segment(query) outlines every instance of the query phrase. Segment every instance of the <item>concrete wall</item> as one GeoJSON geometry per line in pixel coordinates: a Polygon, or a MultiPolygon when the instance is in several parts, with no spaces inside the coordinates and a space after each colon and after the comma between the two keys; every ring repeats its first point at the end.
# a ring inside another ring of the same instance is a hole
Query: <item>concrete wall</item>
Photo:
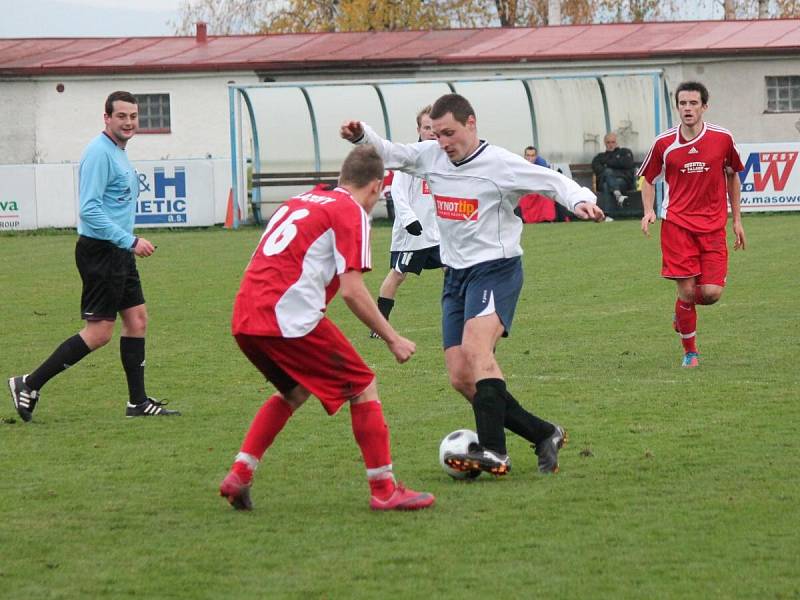
{"type": "Polygon", "coordinates": [[[252,83],[258,81],[254,73],[233,72],[220,74],[206,74],[96,77],[45,77],[32,80],[3,80],[0,86],[0,165],[38,162],[51,163],[78,161],[85,146],[91,138],[103,129],[104,100],[110,92],[121,89],[135,93],[170,93],[171,132],[167,134],[138,134],[127,148],[132,160],[153,160],[175,158],[217,158],[230,156],[227,82],[252,83]],[[64,84],[63,92],[56,91],[57,84],[64,84]]]}
{"type": "MultiPolygon", "coordinates": [[[[77,162],[87,141],[103,127],[103,100],[110,91],[123,88],[135,93],[170,93],[173,130],[168,134],[138,134],[128,149],[133,160],[230,156],[227,82],[256,83],[259,77],[254,72],[98,77],[77,76],[4,79],[0,83],[0,164],[77,162]],[[59,82],[65,86],[62,93],[55,90],[59,82]]],[[[708,120],[732,130],[738,142],[794,142],[800,137],[799,114],[766,114],[765,75],[800,75],[800,58],[791,55],[757,59],[733,57],[567,63],[472,65],[344,73],[305,71],[275,75],[275,80],[314,81],[357,77],[361,79],[511,76],[521,77],[559,73],[596,73],[603,70],[663,69],[670,93],[684,79],[700,79],[712,92],[708,120]]],[[[601,149],[605,128],[598,87],[590,80],[530,80],[536,113],[540,153],[553,162],[586,163],[601,149]]],[[[278,101],[255,102],[264,161],[272,171],[313,170],[313,143],[305,100],[298,91],[284,90],[278,101]]],[[[534,141],[523,87],[519,82],[459,83],[455,87],[475,101],[482,136],[517,152],[534,141]]],[[[652,84],[648,77],[603,77],[612,129],[618,133],[622,145],[632,148],[638,160],[643,157],[654,137],[655,122],[652,106],[652,84]]],[[[318,120],[323,170],[335,170],[347,148],[335,136],[342,117],[361,116],[383,130],[373,91],[367,86],[356,93],[339,95],[317,90],[311,93],[318,120]]],[[[413,140],[413,117],[417,109],[447,88],[443,83],[411,86],[383,86],[394,140],[413,140]]],[[[667,113],[662,113],[661,130],[668,128],[667,113]]],[[[245,153],[249,156],[250,137],[245,134],[245,153]]],[[[283,190],[264,191],[283,198],[283,190]]],[[[673,109],[672,124],[678,123],[673,109]]]]}
{"type": "Polygon", "coordinates": [[[762,59],[749,59],[687,60],[678,66],[668,68],[667,73],[671,92],[682,80],[699,80],[709,89],[710,97],[706,120],[731,130],[738,143],[779,142],[791,142],[800,140],[800,113],[765,114],[767,106],[765,76],[800,76],[800,58],[776,56],[762,59]]]}
{"type": "Polygon", "coordinates": [[[36,82],[25,79],[18,80],[0,80],[0,151],[0,164],[11,163],[31,163],[38,162],[36,152],[36,123],[39,113],[37,109],[36,82]]]}

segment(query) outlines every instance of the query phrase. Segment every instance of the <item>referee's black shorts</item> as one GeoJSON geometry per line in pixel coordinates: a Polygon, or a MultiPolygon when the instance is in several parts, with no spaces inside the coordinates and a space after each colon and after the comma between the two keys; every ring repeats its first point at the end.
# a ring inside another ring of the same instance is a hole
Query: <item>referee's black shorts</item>
{"type": "Polygon", "coordinates": [[[81,311],[81,318],[87,320],[115,320],[119,311],[145,303],[144,297],[133,251],[120,248],[108,241],[79,235],[75,251],[76,264],[82,280],[81,311]]]}

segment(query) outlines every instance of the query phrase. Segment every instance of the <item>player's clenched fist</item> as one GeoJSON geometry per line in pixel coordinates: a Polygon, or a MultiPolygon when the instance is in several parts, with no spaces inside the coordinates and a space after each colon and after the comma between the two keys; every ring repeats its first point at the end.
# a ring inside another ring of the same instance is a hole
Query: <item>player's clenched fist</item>
{"type": "Polygon", "coordinates": [[[340,129],[340,136],[344,139],[352,142],[363,136],[363,128],[360,121],[355,120],[353,121],[347,121],[343,123],[340,129]]]}

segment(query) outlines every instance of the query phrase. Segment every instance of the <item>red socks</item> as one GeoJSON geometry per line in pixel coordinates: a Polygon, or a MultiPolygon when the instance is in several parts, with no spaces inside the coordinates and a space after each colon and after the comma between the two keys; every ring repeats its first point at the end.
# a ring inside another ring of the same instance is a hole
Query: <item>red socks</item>
{"type": "Polygon", "coordinates": [[[265,452],[273,442],[276,436],[283,428],[292,414],[292,410],[280,395],[276,394],[265,401],[256,414],[248,431],[232,469],[238,474],[244,483],[249,483],[253,471],[265,452]]]}
{"type": "Polygon", "coordinates": [[[360,448],[367,470],[367,475],[372,495],[382,500],[388,498],[393,492],[395,488],[395,482],[392,470],[389,431],[384,418],[380,401],[370,401],[351,405],[351,419],[354,436],[360,448]]]}
{"type": "MultiPolygon", "coordinates": [[[[389,431],[384,418],[380,401],[370,401],[351,405],[351,419],[354,436],[360,448],[367,470],[367,475],[372,495],[382,500],[387,499],[395,491],[395,482],[392,470],[389,431]]],[[[258,411],[248,431],[232,469],[244,484],[249,484],[254,470],[266,451],[292,415],[292,410],[280,395],[276,394],[269,398],[258,411]]]]}
{"type": "Polygon", "coordinates": [[[692,352],[697,353],[696,340],[696,332],[697,316],[695,303],[689,302],[684,302],[679,297],[676,301],[675,310],[676,328],[681,337],[681,340],[685,353],[692,352]]]}

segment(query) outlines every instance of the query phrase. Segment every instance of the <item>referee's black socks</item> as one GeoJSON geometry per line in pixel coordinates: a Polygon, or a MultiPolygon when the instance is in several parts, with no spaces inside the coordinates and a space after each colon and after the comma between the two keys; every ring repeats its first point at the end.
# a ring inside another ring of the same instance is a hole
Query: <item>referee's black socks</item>
{"type": "Polygon", "coordinates": [[[124,336],[120,338],[120,358],[125,372],[129,390],[130,404],[139,404],[143,402],[147,399],[144,381],[145,353],[145,339],[136,337],[126,337],[124,336]]]}
{"type": "Polygon", "coordinates": [[[76,334],[66,340],[34,371],[25,378],[25,382],[32,390],[39,390],[51,379],[61,372],[78,362],[91,352],[91,351],[79,334],[76,334]]]}

